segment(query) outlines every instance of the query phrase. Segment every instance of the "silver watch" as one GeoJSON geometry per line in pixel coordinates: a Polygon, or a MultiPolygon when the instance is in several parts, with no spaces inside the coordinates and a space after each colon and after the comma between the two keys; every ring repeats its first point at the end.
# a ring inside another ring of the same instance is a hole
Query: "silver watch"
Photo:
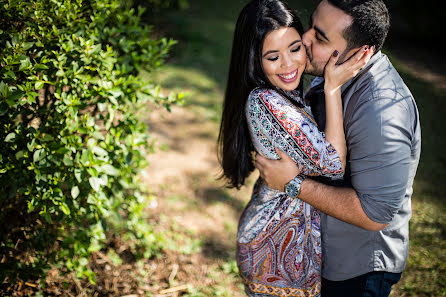
{"type": "Polygon", "coordinates": [[[285,192],[289,197],[296,198],[300,194],[301,186],[302,183],[306,177],[305,175],[299,174],[297,176],[290,181],[285,185],[285,192]]]}

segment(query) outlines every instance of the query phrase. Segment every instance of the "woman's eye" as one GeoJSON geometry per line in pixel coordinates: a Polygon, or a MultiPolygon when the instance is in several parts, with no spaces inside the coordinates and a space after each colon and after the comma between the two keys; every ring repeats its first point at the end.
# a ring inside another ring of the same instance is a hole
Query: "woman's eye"
{"type": "Polygon", "coordinates": [[[291,52],[294,52],[292,53],[300,51],[301,47],[301,45],[300,45],[297,47],[292,49],[291,52]]]}
{"type": "Polygon", "coordinates": [[[274,56],[276,57],[268,57],[267,60],[272,61],[274,61],[278,60],[278,56],[274,56]]]}

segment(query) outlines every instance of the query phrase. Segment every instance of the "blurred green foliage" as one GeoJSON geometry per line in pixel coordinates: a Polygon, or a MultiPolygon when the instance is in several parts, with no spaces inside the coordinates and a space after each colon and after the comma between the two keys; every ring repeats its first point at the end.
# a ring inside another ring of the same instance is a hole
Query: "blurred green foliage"
{"type": "Polygon", "coordinates": [[[40,0],[32,1],[0,0],[0,147],[0,280],[12,282],[17,278],[25,280],[43,276],[51,264],[58,264],[60,273],[75,271],[78,277],[88,277],[94,284],[94,275],[87,265],[90,253],[103,248],[109,234],[120,233],[136,253],[148,257],[158,249],[162,241],[142,217],[147,196],[137,175],[146,164],[145,155],[153,149],[148,141],[147,127],[139,118],[149,102],[168,107],[180,98],[175,95],[164,96],[160,94],[160,87],[138,77],[141,70],[152,73],[161,67],[174,41],[166,38],[154,37],[151,27],[143,24],[141,19],[144,9],[128,7],[128,2],[116,0],[40,0]]]}

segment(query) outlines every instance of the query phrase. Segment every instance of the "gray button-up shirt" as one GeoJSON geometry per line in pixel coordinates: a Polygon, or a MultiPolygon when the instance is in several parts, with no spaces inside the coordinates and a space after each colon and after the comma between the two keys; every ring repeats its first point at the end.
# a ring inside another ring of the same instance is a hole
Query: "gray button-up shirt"
{"type": "MultiPolygon", "coordinates": [[[[348,153],[344,185],[352,186],[356,191],[364,211],[371,220],[380,223],[389,223],[388,227],[378,232],[365,230],[323,214],[321,219],[323,258],[323,277],[336,281],[348,279],[372,271],[402,272],[405,266],[408,253],[409,235],[409,220],[411,216],[411,204],[412,186],[419,160],[421,148],[421,135],[418,111],[413,96],[387,57],[379,51],[358,75],[343,86],[344,122],[348,153]]],[[[319,106],[319,111],[325,110],[319,106]]]]}

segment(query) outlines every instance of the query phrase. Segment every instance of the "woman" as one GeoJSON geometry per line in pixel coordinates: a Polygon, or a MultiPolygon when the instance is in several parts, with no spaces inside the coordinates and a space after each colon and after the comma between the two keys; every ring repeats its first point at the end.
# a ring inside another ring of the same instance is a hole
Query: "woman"
{"type": "MultiPolygon", "coordinates": [[[[227,178],[230,186],[238,188],[244,184],[246,178],[254,168],[252,154],[254,150],[271,159],[277,159],[276,147],[280,149],[293,158],[303,174],[342,177],[346,156],[346,150],[342,116],[342,104],[340,90],[342,84],[355,75],[372,55],[366,51],[358,52],[353,58],[341,65],[335,65],[337,51],[326,66],[324,91],[326,95],[326,126],[325,133],[318,130],[307,101],[302,99],[302,84],[300,79],[305,67],[307,57],[302,42],[303,29],[299,19],[280,0],[256,0],[248,3],[241,12],[236,25],[219,137],[219,156],[223,170],[223,176],[227,178]]],[[[251,199],[240,219],[238,232],[237,261],[245,286],[246,293],[250,296],[320,296],[321,249],[320,244],[319,214],[317,210],[292,195],[268,188],[260,177],[255,185],[251,199]]]]}

